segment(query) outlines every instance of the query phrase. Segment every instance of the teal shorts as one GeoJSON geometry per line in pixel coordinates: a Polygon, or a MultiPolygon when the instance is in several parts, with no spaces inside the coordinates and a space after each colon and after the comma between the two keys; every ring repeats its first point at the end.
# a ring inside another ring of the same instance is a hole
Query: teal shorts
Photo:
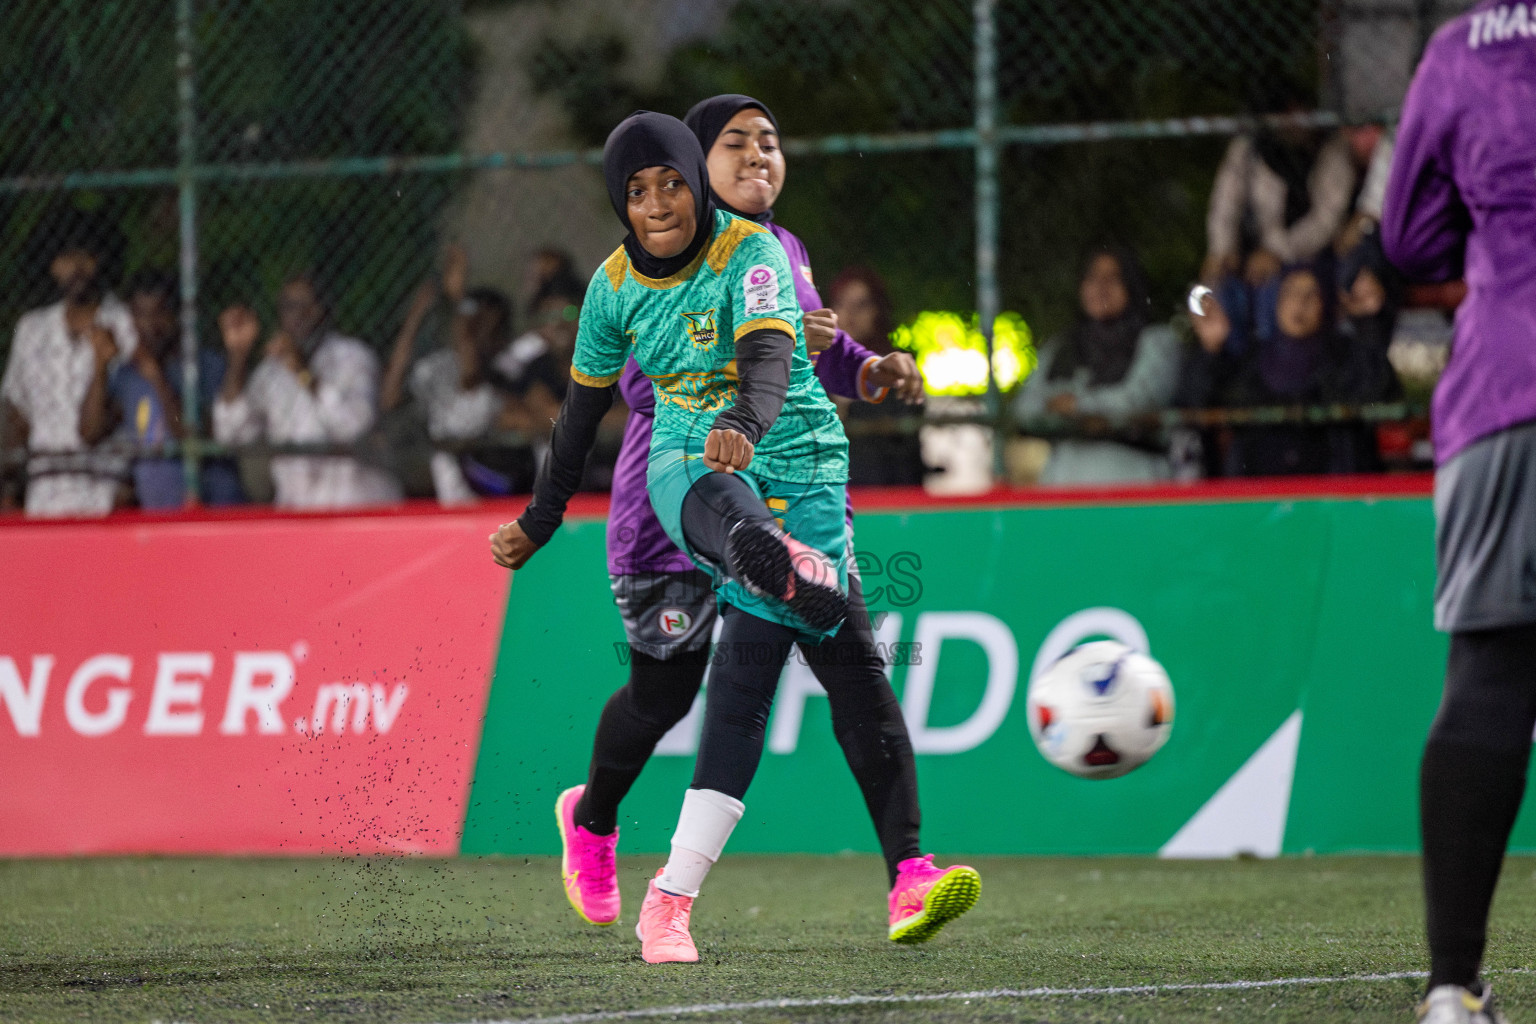
{"type": "MultiPolygon", "coordinates": [[[[683,535],[681,516],[684,498],[697,480],[711,471],[703,462],[702,445],[689,442],[652,447],[648,464],[648,491],[653,508],[669,538],[712,578],[718,605],[728,605],[797,630],[798,640],[817,644],[837,632],[812,629],[778,599],[753,593],[689,547],[683,535]]],[[[845,484],[791,483],[754,475],[750,469],[733,474],[745,482],[764,502],[781,527],[796,540],[825,554],[837,568],[840,589],[847,594],[849,553],[845,484]]]]}

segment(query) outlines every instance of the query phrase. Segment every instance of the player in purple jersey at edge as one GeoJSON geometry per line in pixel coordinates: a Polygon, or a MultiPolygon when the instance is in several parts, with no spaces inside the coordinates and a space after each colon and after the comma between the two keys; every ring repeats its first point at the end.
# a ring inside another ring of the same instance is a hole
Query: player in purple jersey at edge
{"type": "MultiPolygon", "coordinates": [[[[709,578],[665,535],[645,490],[655,399],[651,382],[630,359],[619,386],[631,410],[614,476],[607,540],[611,584],[631,649],[629,682],[610,697],[599,720],[587,784],[563,791],[555,807],[563,846],[562,868],[567,896],[579,915],[591,924],[610,924],[619,917],[620,899],[614,866],[619,805],[663,736],[689,712],[705,675],[717,609],[709,578]]],[[[815,354],[816,376],[830,393],[857,400],[882,401],[890,390],[907,402],[921,401],[923,386],[913,358],[905,352],[879,357],[838,329],[816,290],[804,244],[772,219],[772,207],[784,184],[785,166],[775,121],[765,105],[747,96],[726,95],[699,102],[684,119],[705,151],[714,203],[730,213],[766,226],[786,249],[803,315],[807,344],[815,354]]],[[[920,854],[915,766],[901,709],[876,652],[861,651],[855,660],[865,685],[878,692],[879,717],[870,719],[843,687],[827,686],[834,730],[857,780],[878,833],[891,884],[889,937],[902,942],[923,942],[971,904],[945,892],[968,889],[975,873],[964,867],[940,870],[920,854]]],[[[837,651],[851,643],[867,645],[870,625],[856,571],[850,571],[849,624],[827,644],[799,648],[819,680],[836,661],[837,651]]]]}
{"type": "Polygon", "coordinates": [[[1385,253],[1411,280],[1442,281],[1464,276],[1469,293],[1457,313],[1451,356],[1434,394],[1436,556],[1435,625],[1451,638],[1444,693],[1425,746],[1420,777],[1423,871],[1431,965],[1426,998],[1417,1011],[1422,1024],[1489,1024],[1503,1020],[1480,976],[1491,900],[1524,791],[1536,718],[1536,8],[1484,0],[1442,28],[1429,43],[1406,98],[1381,225],[1385,253]]]}

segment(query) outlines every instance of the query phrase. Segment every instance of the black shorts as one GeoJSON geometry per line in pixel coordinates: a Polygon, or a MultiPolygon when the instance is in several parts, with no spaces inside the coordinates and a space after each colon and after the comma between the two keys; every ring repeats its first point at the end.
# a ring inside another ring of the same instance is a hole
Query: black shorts
{"type": "Polygon", "coordinates": [[[654,658],[665,659],[679,653],[701,649],[711,641],[717,614],[717,601],[710,576],[698,569],[685,572],[610,575],[610,582],[630,646],[654,658]]]}

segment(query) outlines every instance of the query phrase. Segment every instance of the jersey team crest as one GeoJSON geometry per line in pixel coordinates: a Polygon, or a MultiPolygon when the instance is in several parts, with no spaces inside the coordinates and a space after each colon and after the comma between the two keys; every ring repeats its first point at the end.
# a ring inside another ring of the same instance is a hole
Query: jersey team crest
{"type": "Polygon", "coordinates": [[[685,312],[681,314],[688,324],[686,330],[694,346],[701,349],[712,347],[717,341],[717,331],[715,315],[716,310],[712,308],[703,312],[685,312]]]}

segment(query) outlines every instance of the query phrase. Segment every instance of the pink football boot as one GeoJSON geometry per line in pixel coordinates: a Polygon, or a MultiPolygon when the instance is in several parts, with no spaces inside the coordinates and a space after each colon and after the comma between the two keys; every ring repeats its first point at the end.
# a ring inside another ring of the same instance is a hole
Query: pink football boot
{"type": "Polygon", "coordinates": [[[562,874],[565,892],[572,906],[583,920],[596,925],[610,925],[619,917],[621,902],[616,876],[615,853],[619,830],[607,836],[597,836],[574,822],[574,810],[584,791],[584,784],[563,791],[557,799],[555,811],[562,844],[562,874]]]}
{"type": "Polygon", "coordinates": [[[889,896],[889,921],[888,938],[895,942],[907,944],[921,943],[933,937],[947,923],[968,911],[978,900],[981,889],[979,874],[971,867],[961,865],[939,870],[933,864],[933,855],[901,861],[897,881],[889,896]]]}
{"type": "MultiPolygon", "coordinates": [[[[699,955],[688,928],[694,898],[669,894],[658,889],[654,879],[648,883],[647,894],[643,902],[635,931],[642,944],[642,957],[647,963],[698,962],[699,955]]],[[[658,869],[658,878],[665,869],[658,869]]]]}

